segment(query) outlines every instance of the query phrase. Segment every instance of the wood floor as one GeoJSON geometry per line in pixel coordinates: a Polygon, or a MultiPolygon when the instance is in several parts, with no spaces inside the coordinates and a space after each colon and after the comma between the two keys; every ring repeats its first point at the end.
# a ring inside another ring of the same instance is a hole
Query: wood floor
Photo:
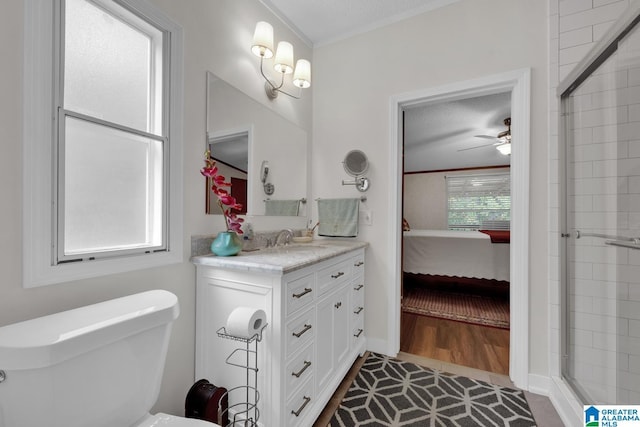
{"type": "Polygon", "coordinates": [[[401,351],[420,356],[505,375],[509,373],[509,330],[470,324],[462,322],[446,320],[403,312],[401,320],[401,351]]]}

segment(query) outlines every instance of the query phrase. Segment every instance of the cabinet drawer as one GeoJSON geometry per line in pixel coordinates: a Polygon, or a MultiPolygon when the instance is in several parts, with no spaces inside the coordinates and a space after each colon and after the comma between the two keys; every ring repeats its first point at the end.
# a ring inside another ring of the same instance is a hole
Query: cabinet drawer
{"type": "Polygon", "coordinates": [[[352,277],[353,260],[349,259],[331,265],[319,270],[317,276],[318,290],[320,296],[334,287],[348,280],[352,277]]]}
{"type": "Polygon", "coordinates": [[[296,392],[299,387],[309,378],[312,377],[315,368],[314,363],[314,346],[311,344],[287,364],[285,371],[285,378],[284,382],[286,391],[285,394],[287,400],[292,397],[292,393],[296,392]]]}
{"type": "Polygon", "coordinates": [[[314,297],[315,282],[313,273],[308,275],[304,276],[286,283],[286,314],[287,316],[306,306],[312,302],[314,297]]]}
{"type": "Polygon", "coordinates": [[[288,400],[285,408],[284,419],[286,420],[285,424],[287,427],[302,426],[307,426],[312,424],[306,419],[307,412],[315,405],[315,399],[313,382],[313,378],[311,376],[300,390],[295,393],[292,398],[288,400]],[[301,424],[304,420],[306,424],[301,424]]]}
{"type": "Polygon", "coordinates": [[[313,309],[306,310],[306,312],[287,323],[285,329],[286,340],[285,357],[289,357],[306,344],[313,340],[315,333],[315,318],[313,309]]]}

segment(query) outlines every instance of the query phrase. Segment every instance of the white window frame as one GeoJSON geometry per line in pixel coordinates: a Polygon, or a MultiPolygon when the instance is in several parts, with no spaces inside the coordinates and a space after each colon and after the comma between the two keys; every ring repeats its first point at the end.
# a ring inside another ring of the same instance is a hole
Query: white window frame
{"type": "Polygon", "coordinates": [[[170,59],[168,63],[170,86],[167,103],[169,109],[168,160],[166,167],[168,206],[167,219],[168,227],[166,251],[54,265],[53,261],[54,239],[54,217],[51,205],[55,182],[51,179],[55,164],[53,144],[55,125],[53,70],[56,56],[53,43],[55,6],[52,0],[25,0],[23,110],[23,285],[28,288],[161,266],[173,263],[183,262],[183,172],[182,166],[183,110],[183,29],[145,0],[114,0],[149,20],[168,33],[170,59]]]}

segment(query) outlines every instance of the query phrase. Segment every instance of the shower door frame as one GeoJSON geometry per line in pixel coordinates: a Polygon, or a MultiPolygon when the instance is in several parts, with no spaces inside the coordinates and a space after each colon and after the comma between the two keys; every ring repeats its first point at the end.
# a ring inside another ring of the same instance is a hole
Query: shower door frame
{"type": "Polygon", "coordinates": [[[576,66],[558,86],[557,95],[560,107],[559,112],[559,142],[561,146],[559,153],[559,166],[565,169],[559,174],[560,182],[559,194],[561,210],[560,215],[561,227],[560,238],[560,279],[561,283],[560,294],[560,369],[561,377],[581,403],[586,404],[591,403],[577,385],[564,374],[568,371],[569,357],[568,329],[569,321],[569,305],[570,301],[569,288],[570,272],[567,259],[569,250],[568,246],[571,236],[568,224],[567,188],[569,183],[567,162],[568,158],[568,141],[570,137],[562,100],[569,96],[595,71],[617,51],[619,41],[638,26],[640,30],[640,0],[635,0],[619,19],[585,57],[576,66]]]}

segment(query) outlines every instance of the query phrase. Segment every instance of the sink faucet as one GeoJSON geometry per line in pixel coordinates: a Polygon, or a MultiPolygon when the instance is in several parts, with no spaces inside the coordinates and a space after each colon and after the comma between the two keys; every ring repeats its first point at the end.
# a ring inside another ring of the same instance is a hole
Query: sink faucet
{"type": "Polygon", "coordinates": [[[275,238],[274,242],[274,246],[278,246],[278,241],[279,243],[280,238],[283,234],[285,235],[284,244],[285,245],[289,244],[293,237],[293,231],[290,229],[284,229],[279,232],[275,238]]]}

